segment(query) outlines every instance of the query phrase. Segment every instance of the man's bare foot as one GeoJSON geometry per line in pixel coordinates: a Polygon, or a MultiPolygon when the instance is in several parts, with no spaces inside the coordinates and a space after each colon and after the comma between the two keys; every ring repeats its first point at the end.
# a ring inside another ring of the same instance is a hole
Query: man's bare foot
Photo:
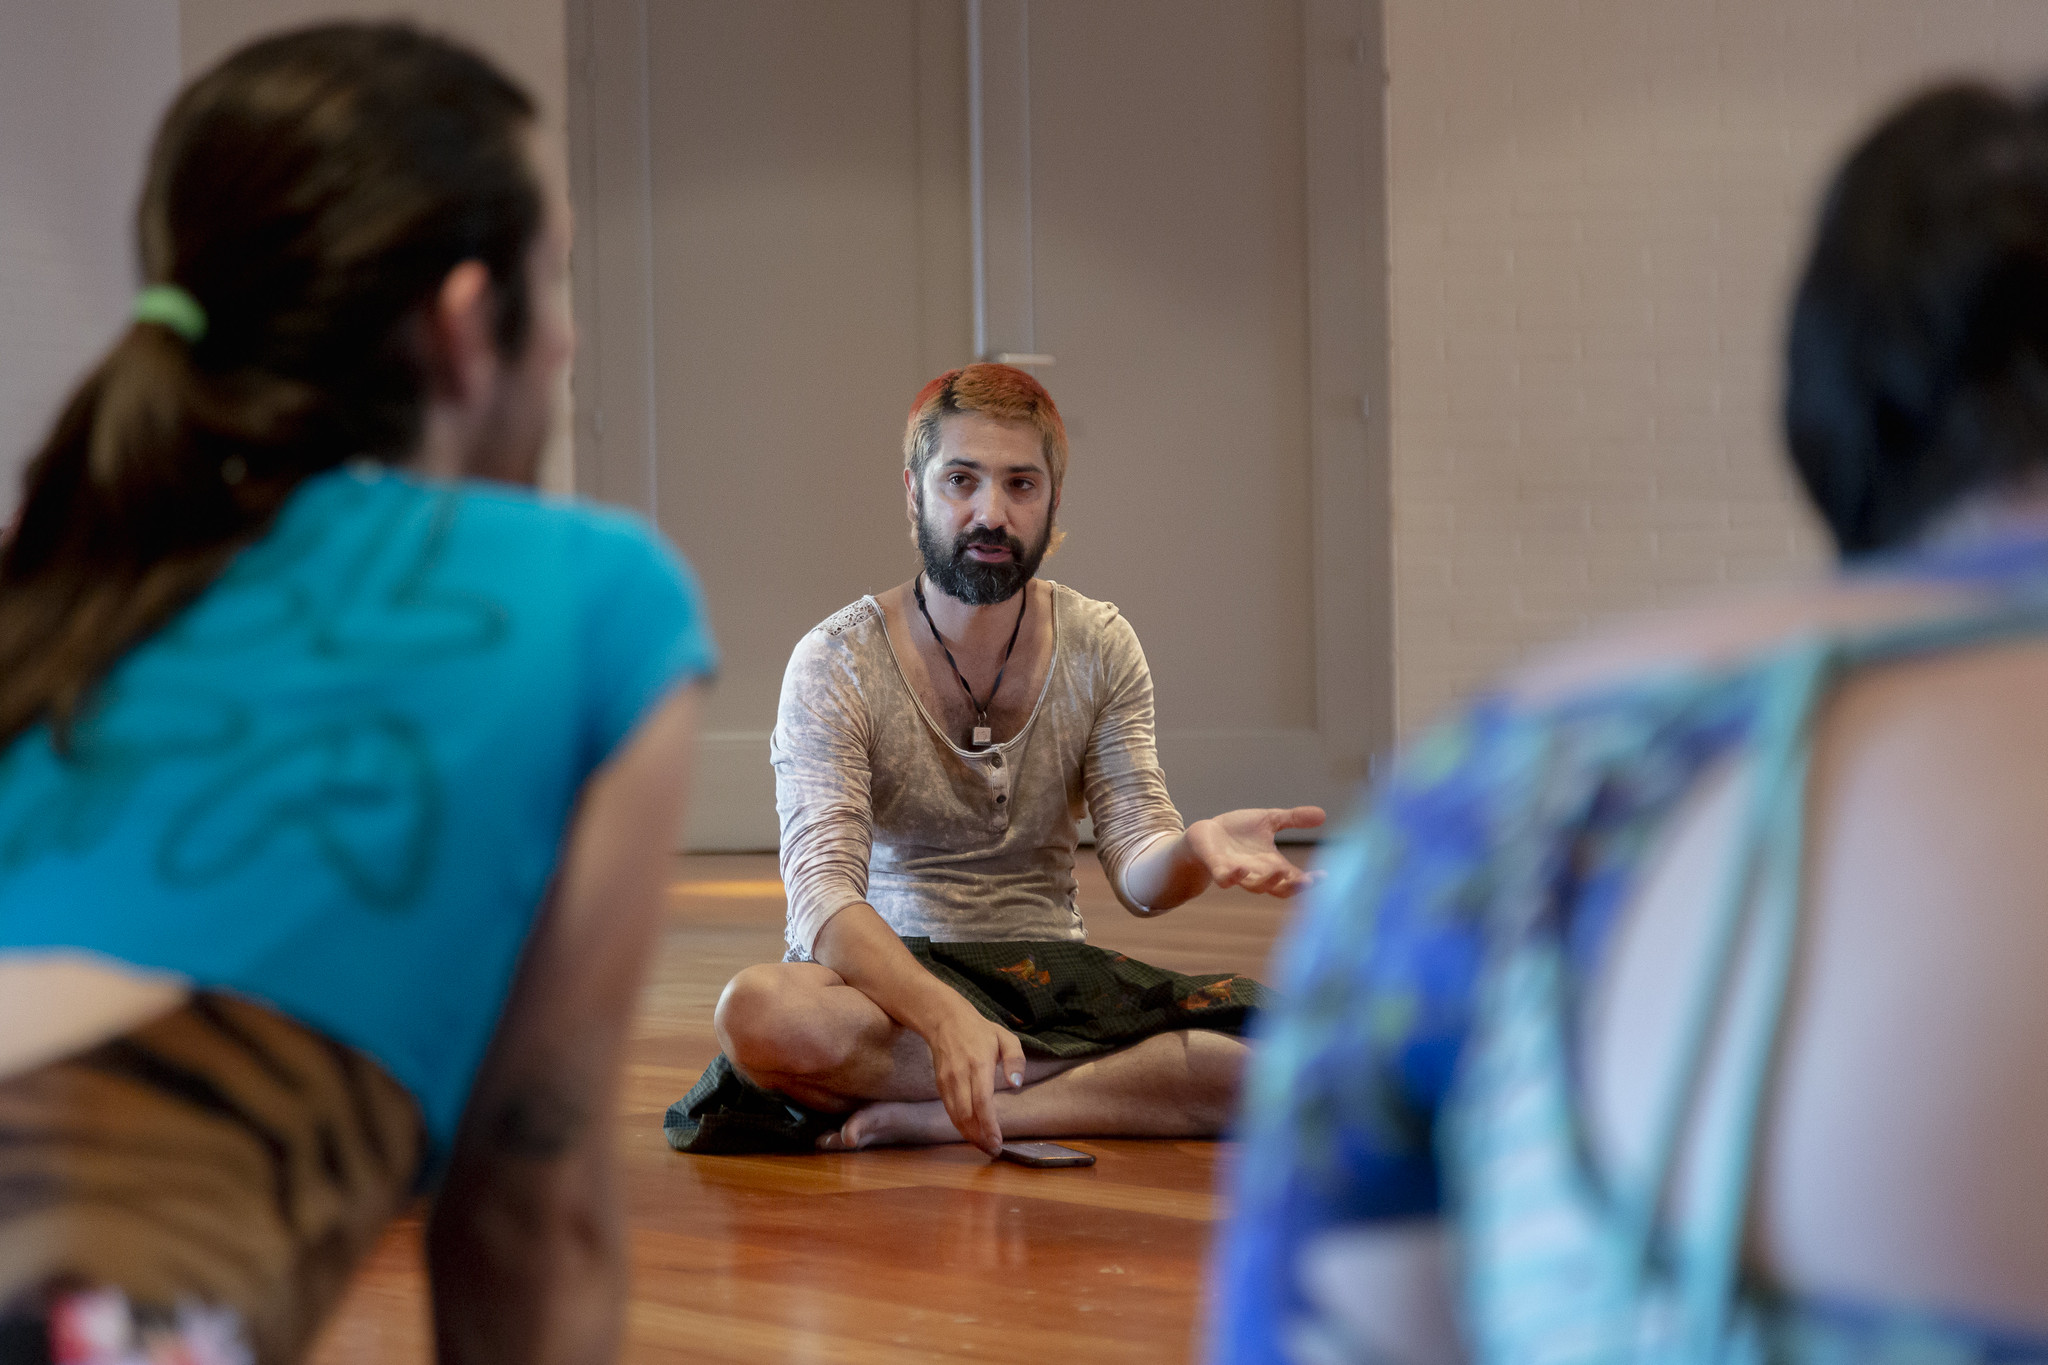
{"type": "Polygon", "coordinates": [[[934,1100],[918,1102],[881,1101],[870,1103],[852,1114],[840,1130],[820,1136],[816,1146],[823,1151],[845,1151],[885,1145],[930,1145],[961,1142],[962,1138],[946,1113],[942,1102],[934,1100]]]}

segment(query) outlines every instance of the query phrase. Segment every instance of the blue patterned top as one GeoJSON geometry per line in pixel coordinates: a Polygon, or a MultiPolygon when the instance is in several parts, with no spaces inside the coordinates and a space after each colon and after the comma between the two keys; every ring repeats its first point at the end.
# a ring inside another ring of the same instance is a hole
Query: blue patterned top
{"type": "Polygon", "coordinates": [[[256,999],[374,1057],[417,1098],[437,1152],[450,1143],[584,783],[673,685],[713,671],[716,652],[689,570],[641,520],[496,484],[436,482],[364,463],[307,480],[272,525],[194,604],[117,664],[60,755],[47,728],[31,729],[0,755],[0,950],[81,949],[256,999]]]}
{"type": "MultiPolygon", "coordinates": [[[[1521,900],[1514,950],[1529,942],[1554,942],[1566,998],[1590,975],[1647,852],[1678,804],[1717,759],[1757,745],[1804,641],[1714,670],[1682,669],[1540,706],[1489,693],[1406,745],[1360,815],[1323,852],[1326,877],[1283,944],[1275,975],[1281,1004],[1262,1020],[1260,1057],[1246,1086],[1232,1220],[1217,1243],[1210,1358],[1240,1364],[1285,1361],[1284,1335],[1315,1318],[1295,1275],[1300,1252],[1320,1233],[1348,1225],[1437,1216],[1444,1208],[1445,1113],[1480,1010],[1482,981],[1504,951],[1502,902],[1521,900]]],[[[2037,538],[1885,561],[1868,572],[1996,588],[2021,614],[1971,618],[1949,639],[1932,630],[1912,648],[1968,643],[1974,632],[2048,629],[2040,589],[2048,567],[2048,543],[2037,538]]],[[[1974,1333],[1967,1359],[2000,1357],[1990,1333],[1974,1333]]],[[[2023,1343],[2023,1359],[2039,1359],[2039,1343],[2023,1343]]],[[[1873,661],[1893,645],[1863,651],[1873,661]]]]}

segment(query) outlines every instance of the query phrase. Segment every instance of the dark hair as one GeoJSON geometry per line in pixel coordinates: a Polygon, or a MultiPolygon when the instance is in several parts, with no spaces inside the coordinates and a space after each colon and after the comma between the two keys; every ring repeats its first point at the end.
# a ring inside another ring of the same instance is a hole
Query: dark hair
{"type": "Polygon", "coordinates": [[[1783,418],[1794,464],[1845,557],[1900,545],[1965,493],[2010,484],[2048,463],[2048,126],[2040,110],[1980,84],[1954,84],[1926,91],[1887,117],[1848,158],[1826,195],[1815,242],[1792,307],[1783,418]]]}
{"type": "Polygon", "coordinates": [[[184,88],[167,113],[152,148],[136,222],[143,280],[182,286],[206,311],[205,335],[189,343],[164,325],[135,322],[77,388],[27,470],[18,526],[0,552],[0,745],[47,719],[61,744],[93,688],[118,659],[208,587],[236,550],[260,534],[299,482],[356,456],[404,460],[420,440],[425,380],[415,324],[450,270],[467,259],[482,262],[493,280],[498,343],[509,354],[524,346],[530,318],[525,261],[541,227],[542,201],[523,139],[534,105],[519,88],[473,52],[400,24],[333,24],[294,31],[248,45],[184,88]]]}

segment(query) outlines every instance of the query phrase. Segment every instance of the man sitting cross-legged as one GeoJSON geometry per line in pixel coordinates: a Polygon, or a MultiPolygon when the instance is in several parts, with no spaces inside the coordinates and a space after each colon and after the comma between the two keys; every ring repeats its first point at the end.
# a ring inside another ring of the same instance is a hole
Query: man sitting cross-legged
{"type": "Polygon", "coordinates": [[[993,1155],[1007,1137],[1216,1135],[1231,1114],[1246,1047],[1237,1037],[1267,992],[1247,976],[1184,977],[1087,945],[1073,876],[1078,816],[1087,809],[1110,886],[1134,915],[1160,914],[1217,884],[1288,897],[1306,878],[1274,847],[1275,832],[1321,824],[1317,808],[1238,810],[1182,828],[1154,755],[1152,683],[1136,635],[1115,608],[1033,575],[1052,544],[1068,448],[1051,396],[1022,370],[984,363],[943,375],[920,394],[906,430],[904,488],[924,567],[917,579],[843,609],[799,642],[786,673],[772,747],[789,903],[789,961],[745,969],[727,985],[714,1018],[724,1053],[667,1116],[668,1139],[682,1151],[725,1152],[971,1141],[993,1155]]]}

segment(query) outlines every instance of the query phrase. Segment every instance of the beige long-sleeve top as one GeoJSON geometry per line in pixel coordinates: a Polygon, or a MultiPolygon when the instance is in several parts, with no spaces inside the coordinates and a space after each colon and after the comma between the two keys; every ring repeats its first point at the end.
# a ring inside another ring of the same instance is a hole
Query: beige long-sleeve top
{"type": "Polygon", "coordinates": [[[985,751],[963,751],[942,734],[913,693],[892,650],[880,605],[867,596],[832,616],[802,638],[787,667],[771,746],[781,830],[780,866],[788,895],[788,957],[808,960],[821,927],[839,910],[865,899],[897,933],[948,941],[1085,939],[1073,872],[1080,815],[1092,817],[1099,859],[1119,899],[1136,911],[1123,883],[1126,865],[1147,846],[1184,828],[1168,795],[1154,749],[1152,680],[1136,634],[1115,607],[1051,582],[1053,649],[1046,681],[1030,717],[1016,736],[985,751]]]}

